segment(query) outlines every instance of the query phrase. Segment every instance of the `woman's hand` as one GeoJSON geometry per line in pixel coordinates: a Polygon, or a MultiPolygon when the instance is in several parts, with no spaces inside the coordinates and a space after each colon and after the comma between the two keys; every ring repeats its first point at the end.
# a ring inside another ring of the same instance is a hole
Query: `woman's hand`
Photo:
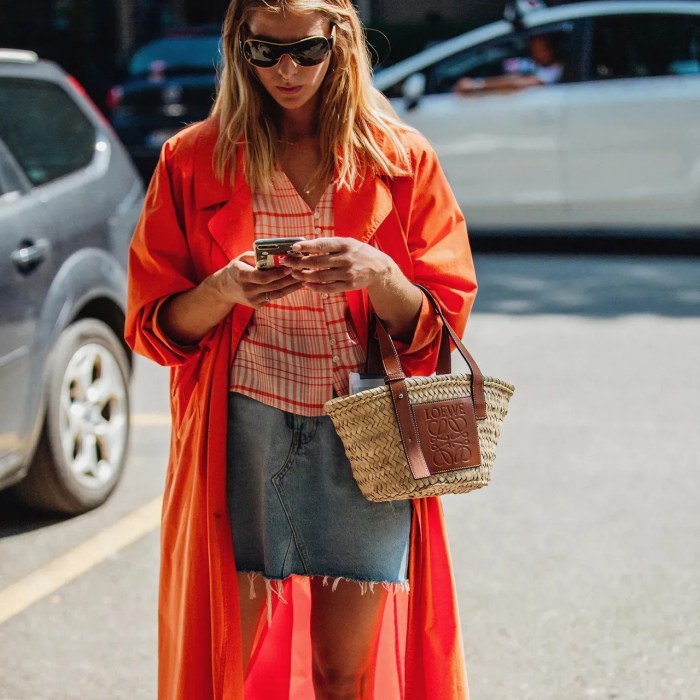
{"type": "Polygon", "coordinates": [[[184,344],[196,343],[231,312],[232,308],[236,303],[258,308],[271,301],[285,296],[300,288],[303,284],[293,278],[288,268],[278,268],[270,270],[257,270],[254,264],[254,255],[250,250],[233,260],[226,266],[208,277],[195,288],[172,296],[165,301],[159,313],[159,321],[166,334],[175,341],[184,344]]]}
{"type": "Polygon", "coordinates": [[[252,251],[247,251],[233,260],[226,266],[212,276],[212,282],[221,297],[230,305],[241,304],[255,308],[259,308],[270,301],[284,297],[301,288],[304,284],[293,277],[292,270],[286,267],[258,270],[255,266],[255,259],[252,251]]]}
{"type": "Polygon", "coordinates": [[[304,257],[289,256],[282,261],[292,272],[293,278],[302,283],[304,287],[319,293],[339,293],[355,290],[366,289],[375,312],[384,321],[388,331],[396,340],[410,339],[417,322],[423,299],[422,293],[402,272],[392,258],[370,245],[351,238],[337,238],[333,237],[302,241],[291,246],[293,250],[303,253],[304,257]]]}
{"type": "Polygon", "coordinates": [[[384,285],[397,267],[391,258],[374,247],[351,238],[342,238],[330,237],[297,242],[292,248],[295,252],[302,253],[304,257],[287,256],[283,263],[294,279],[310,290],[318,292],[335,293],[377,287],[384,285]]]}

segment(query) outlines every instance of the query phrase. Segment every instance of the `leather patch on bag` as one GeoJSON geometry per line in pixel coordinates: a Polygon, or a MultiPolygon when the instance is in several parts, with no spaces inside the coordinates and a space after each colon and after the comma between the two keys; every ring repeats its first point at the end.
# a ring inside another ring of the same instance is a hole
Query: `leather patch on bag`
{"type": "Polygon", "coordinates": [[[412,404],[423,454],[430,473],[436,473],[480,466],[481,461],[474,407],[470,398],[460,398],[428,403],[412,404]]]}

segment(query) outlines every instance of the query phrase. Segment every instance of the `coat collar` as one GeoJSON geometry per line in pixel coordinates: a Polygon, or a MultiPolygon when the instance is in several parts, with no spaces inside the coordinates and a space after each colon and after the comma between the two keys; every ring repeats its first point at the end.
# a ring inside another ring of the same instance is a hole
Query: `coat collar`
{"type": "MultiPolygon", "coordinates": [[[[216,177],[213,167],[213,152],[216,139],[210,130],[205,130],[196,145],[194,159],[195,203],[198,209],[218,208],[209,221],[210,233],[229,259],[252,247],[254,236],[254,221],[252,211],[252,195],[244,175],[245,145],[238,146],[236,160],[237,164],[234,182],[220,182],[216,177]]],[[[382,177],[369,176],[359,182],[354,190],[344,186],[336,190],[334,196],[334,221],[335,235],[339,237],[351,237],[366,243],[371,239],[379,226],[391,212],[393,205],[391,191],[382,177]]]]}

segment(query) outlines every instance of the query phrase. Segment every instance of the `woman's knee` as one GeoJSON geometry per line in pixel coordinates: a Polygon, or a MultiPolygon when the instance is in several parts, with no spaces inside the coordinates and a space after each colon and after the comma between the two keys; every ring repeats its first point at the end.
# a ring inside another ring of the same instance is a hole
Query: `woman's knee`
{"type": "Polygon", "coordinates": [[[366,669],[353,669],[339,663],[335,663],[314,658],[313,673],[314,686],[319,700],[356,700],[360,697],[364,678],[366,674],[366,669]]]}

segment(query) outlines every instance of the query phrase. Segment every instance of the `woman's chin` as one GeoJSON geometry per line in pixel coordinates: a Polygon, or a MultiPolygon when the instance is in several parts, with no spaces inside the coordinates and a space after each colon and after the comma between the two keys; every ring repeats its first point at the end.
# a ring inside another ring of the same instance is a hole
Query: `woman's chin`
{"type": "Polygon", "coordinates": [[[275,101],[282,110],[289,111],[296,111],[302,108],[309,107],[313,101],[313,95],[309,96],[307,92],[301,89],[298,93],[289,93],[285,94],[278,92],[274,93],[272,96],[275,101]]]}

